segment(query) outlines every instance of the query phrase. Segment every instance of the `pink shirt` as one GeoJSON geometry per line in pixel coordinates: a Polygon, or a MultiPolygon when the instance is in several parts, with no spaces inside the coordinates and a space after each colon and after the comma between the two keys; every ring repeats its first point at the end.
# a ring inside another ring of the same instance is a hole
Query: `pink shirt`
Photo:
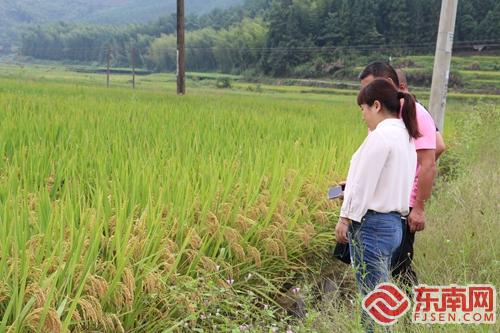
{"type": "MultiPolygon", "coordinates": [[[[431,149],[436,149],[436,127],[433,119],[429,113],[420,103],[416,103],[416,115],[418,127],[419,131],[422,136],[414,140],[415,148],[416,150],[431,149]]],[[[413,207],[416,200],[417,191],[418,185],[418,176],[420,171],[420,167],[417,163],[416,175],[414,180],[413,187],[410,199],[410,207],[413,207]]]]}

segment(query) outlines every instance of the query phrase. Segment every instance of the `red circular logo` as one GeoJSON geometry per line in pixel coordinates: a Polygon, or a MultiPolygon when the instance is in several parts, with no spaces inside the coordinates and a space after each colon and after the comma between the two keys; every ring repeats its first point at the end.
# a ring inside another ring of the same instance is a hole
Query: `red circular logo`
{"type": "Polygon", "coordinates": [[[410,301],[404,292],[402,292],[396,285],[389,283],[381,283],[363,299],[362,306],[365,311],[378,323],[382,325],[392,325],[410,309],[410,301]]]}

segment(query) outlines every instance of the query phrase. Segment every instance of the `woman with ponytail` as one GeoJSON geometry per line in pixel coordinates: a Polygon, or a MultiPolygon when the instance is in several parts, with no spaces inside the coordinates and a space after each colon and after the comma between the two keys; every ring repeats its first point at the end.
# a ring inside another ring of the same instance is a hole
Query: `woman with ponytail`
{"type": "MultiPolygon", "coordinates": [[[[411,194],[417,163],[414,139],[420,136],[416,118],[415,100],[412,95],[397,90],[393,83],[386,79],[375,79],[359,92],[357,103],[361,108],[363,118],[370,131],[368,135],[351,159],[344,199],[336,229],[336,238],[339,243],[349,243],[352,262],[355,269],[358,288],[364,297],[380,283],[389,281],[389,273],[392,254],[401,243],[402,233],[401,217],[408,215],[411,194]]],[[[368,331],[372,330],[363,311],[363,322],[368,331]]]]}

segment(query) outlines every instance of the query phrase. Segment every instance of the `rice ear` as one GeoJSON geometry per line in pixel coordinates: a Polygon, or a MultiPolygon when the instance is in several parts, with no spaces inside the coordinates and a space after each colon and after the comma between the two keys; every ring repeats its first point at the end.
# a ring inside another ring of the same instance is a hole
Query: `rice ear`
{"type": "Polygon", "coordinates": [[[81,311],[81,315],[86,326],[91,325],[99,325],[103,318],[103,314],[102,307],[99,301],[95,297],[91,296],[82,297],[78,302],[81,311]]]}
{"type": "Polygon", "coordinates": [[[208,212],[208,214],[205,223],[207,231],[210,235],[215,235],[220,230],[221,226],[217,217],[213,212],[208,212]]]}
{"type": "Polygon", "coordinates": [[[248,246],[247,248],[247,252],[250,257],[252,258],[255,263],[255,264],[257,267],[261,267],[262,262],[261,261],[261,255],[260,251],[256,248],[252,246],[248,246]]]}
{"type": "Polygon", "coordinates": [[[190,247],[195,250],[199,250],[201,248],[202,244],[202,240],[201,238],[194,228],[190,228],[190,229],[188,232],[188,236],[190,239],[190,247]]]}
{"type": "Polygon", "coordinates": [[[95,275],[90,275],[87,279],[86,284],[85,282],[84,290],[85,294],[90,295],[98,299],[102,298],[103,297],[107,294],[108,289],[108,285],[107,281],[103,278],[99,276],[95,275]]]}
{"type": "MultiPolygon", "coordinates": [[[[43,326],[43,331],[46,332],[60,333],[62,329],[62,324],[60,320],[56,311],[52,308],[48,308],[44,319],[43,326]]],[[[40,307],[32,310],[26,317],[24,321],[25,326],[31,331],[36,332],[39,326],[43,316],[44,308],[40,307]]]]}
{"type": "Polygon", "coordinates": [[[27,295],[34,298],[35,302],[34,307],[37,308],[43,308],[46,303],[47,297],[46,292],[38,285],[34,283],[32,283],[27,287],[26,291],[26,295],[27,295]]]}

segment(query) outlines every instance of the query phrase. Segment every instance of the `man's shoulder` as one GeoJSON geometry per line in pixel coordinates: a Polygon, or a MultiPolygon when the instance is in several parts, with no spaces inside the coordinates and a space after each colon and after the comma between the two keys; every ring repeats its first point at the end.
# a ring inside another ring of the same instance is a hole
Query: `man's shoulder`
{"type": "Polygon", "coordinates": [[[414,104],[416,105],[416,110],[417,114],[420,113],[425,113],[429,115],[430,115],[429,111],[419,102],[418,101],[414,104]]]}
{"type": "Polygon", "coordinates": [[[416,111],[417,123],[420,125],[431,125],[435,127],[434,121],[431,115],[424,106],[419,103],[416,103],[416,111]]]}
{"type": "Polygon", "coordinates": [[[425,149],[436,149],[436,128],[435,123],[432,117],[428,111],[418,102],[416,105],[416,116],[419,132],[422,135],[414,140],[415,144],[415,148],[418,150],[425,149]]]}

